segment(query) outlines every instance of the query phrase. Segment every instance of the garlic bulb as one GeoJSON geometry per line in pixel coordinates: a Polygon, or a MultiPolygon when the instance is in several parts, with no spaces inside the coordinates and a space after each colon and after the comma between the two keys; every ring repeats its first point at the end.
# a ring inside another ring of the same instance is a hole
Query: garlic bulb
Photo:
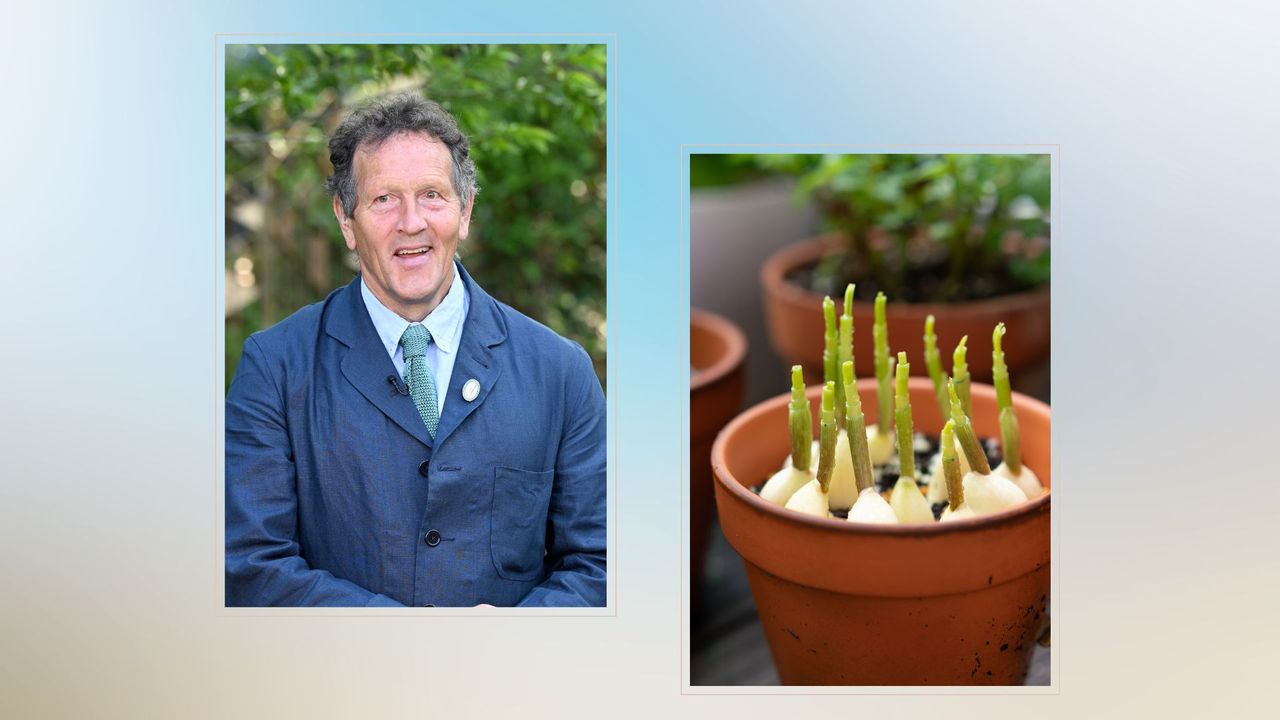
{"type": "Polygon", "coordinates": [[[893,456],[895,447],[895,439],[892,432],[880,433],[878,426],[873,425],[866,430],[868,441],[868,450],[871,462],[875,466],[885,465],[893,456]]]}
{"type": "Polygon", "coordinates": [[[892,492],[889,503],[899,523],[904,524],[912,524],[931,523],[935,520],[929,504],[913,479],[905,477],[900,477],[892,492]]]}
{"type": "Polygon", "coordinates": [[[792,467],[786,467],[770,477],[761,490],[760,497],[776,505],[785,506],[787,502],[794,494],[798,490],[806,484],[814,479],[812,474],[798,470],[792,467]]]}
{"type": "Polygon", "coordinates": [[[797,490],[787,501],[785,505],[785,509],[820,517],[827,517],[829,513],[828,494],[822,491],[821,486],[817,479],[813,479],[797,490]]]}
{"type": "Polygon", "coordinates": [[[829,487],[828,496],[832,510],[846,510],[854,504],[858,494],[855,476],[851,449],[847,433],[839,432],[836,439],[835,460],[829,487]]]}
{"type": "Polygon", "coordinates": [[[1006,463],[1002,463],[993,470],[993,474],[998,474],[1011,480],[1025,495],[1028,500],[1035,499],[1043,493],[1043,487],[1034,472],[1024,464],[1020,473],[1015,474],[1006,463]]]}
{"type": "Polygon", "coordinates": [[[927,471],[929,482],[927,490],[927,498],[930,505],[946,501],[948,496],[942,460],[942,455],[940,451],[931,458],[927,471]]]}
{"type": "MultiPolygon", "coordinates": [[[[819,446],[819,440],[814,440],[812,444],[811,457],[814,458],[818,458],[819,446]]],[[[792,455],[788,455],[783,464],[781,469],[786,469],[794,467],[792,455]]],[[[814,463],[816,466],[816,459],[814,463]]]]}
{"type": "MultiPolygon", "coordinates": [[[[820,517],[827,517],[829,513],[829,497],[830,481],[835,461],[835,453],[837,429],[834,409],[835,381],[829,381],[823,386],[820,419],[820,442],[817,460],[817,469],[814,479],[800,487],[787,501],[784,507],[790,510],[820,517]]],[[[795,433],[793,437],[793,448],[804,448],[805,434],[795,433]]],[[[798,377],[798,365],[795,369],[798,377]]]]}
{"type": "Polygon", "coordinates": [[[989,474],[985,475],[975,472],[970,472],[963,477],[963,488],[965,503],[977,515],[991,514],[1026,502],[1026,496],[1021,489],[1010,480],[1002,475],[989,474]]]}
{"type": "Polygon", "coordinates": [[[847,521],[854,522],[893,524],[897,524],[897,517],[892,508],[876,491],[873,486],[864,490],[860,493],[857,500],[848,513],[847,521]]]}
{"type": "Polygon", "coordinates": [[[894,404],[895,426],[900,471],[899,478],[891,494],[890,504],[898,521],[903,524],[932,523],[933,516],[928,503],[918,487],[915,463],[915,438],[913,432],[913,416],[909,393],[909,379],[910,365],[905,352],[900,352],[897,360],[894,404]]]}
{"type": "Polygon", "coordinates": [[[966,505],[961,505],[958,510],[953,512],[950,507],[944,509],[939,521],[946,522],[976,517],[973,511],[966,505]]]}

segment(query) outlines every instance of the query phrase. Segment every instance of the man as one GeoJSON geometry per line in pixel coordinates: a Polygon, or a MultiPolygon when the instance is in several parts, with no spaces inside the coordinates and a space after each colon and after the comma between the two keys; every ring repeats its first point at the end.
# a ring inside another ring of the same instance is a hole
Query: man
{"type": "Polygon", "coordinates": [[[226,601],[227,605],[455,606],[603,606],[606,600],[604,395],[583,349],[490,297],[454,257],[459,243],[467,238],[476,189],[468,139],[438,103],[401,95],[387,102],[368,104],[345,119],[330,141],[333,209],[347,246],[359,256],[361,273],[352,283],[248,339],[226,401],[226,601]]]}

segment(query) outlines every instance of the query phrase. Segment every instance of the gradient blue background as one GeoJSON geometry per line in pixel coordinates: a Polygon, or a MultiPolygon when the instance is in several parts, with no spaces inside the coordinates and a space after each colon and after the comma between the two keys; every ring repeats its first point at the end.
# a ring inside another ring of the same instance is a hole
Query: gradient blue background
{"type": "Polygon", "coordinates": [[[620,10],[593,3],[310,4],[222,3],[218,9],[180,10],[135,2],[106,7],[45,3],[8,10],[0,60],[9,70],[0,136],[11,171],[0,182],[10,274],[0,290],[4,334],[0,428],[0,716],[117,716],[364,715],[766,717],[784,713],[975,717],[1268,714],[1280,633],[1280,525],[1269,456],[1275,424],[1276,293],[1280,59],[1276,11],[1264,3],[1016,4],[708,4],[655,1],[620,10]],[[615,617],[359,617],[240,615],[221,610],[217,513],[218,310],[215,33],[353,33],[616,33],[616,138],[609,259],[610,401],[616,413],[615,617]],[[990,142],[1060,145],[1054,251],[1055,518],[1061,524],[1054,633],[1060,668],[1058,695],[1015,697],[698,697],[681,694],[680,506],[688,372],[681,143],[973,144],[990,142]]]}

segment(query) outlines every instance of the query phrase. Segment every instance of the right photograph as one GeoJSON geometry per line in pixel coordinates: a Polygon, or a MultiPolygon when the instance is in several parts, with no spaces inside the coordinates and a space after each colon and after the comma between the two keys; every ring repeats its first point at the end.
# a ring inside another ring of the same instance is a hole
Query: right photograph
{"type": "Polygon", "coordinates": [[[1051,681],[1051,532],[1050,287],[1052,154],[991,150],[969,153],[689,154],[690,300],[689,672],[691,686],[1049,686],[1051,681]]]}

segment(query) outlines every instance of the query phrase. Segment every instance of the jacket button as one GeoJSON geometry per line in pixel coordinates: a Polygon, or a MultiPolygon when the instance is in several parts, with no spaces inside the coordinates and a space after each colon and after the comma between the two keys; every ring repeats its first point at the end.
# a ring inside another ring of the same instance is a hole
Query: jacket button
{"type": "Polygon", "coordinates": [[[427,608],[434,607],[435,607],[435,605],[430,603],[425,603],[424,602],[423,607],[429,607],[427,608]]]}
{"type": "Polygon", "coordinates": [[[437,546],[441,540],[441,536],[439,532],[433,529],[427,532],[424,538],[426,544],[431,547],[437,546]]]}
{"type": "Polygon", "coordinates": [[[418,470],[421,476],[426,477],[428,476],[429,468],[429,461],[422,461],[418,467],[418,470]]]}

